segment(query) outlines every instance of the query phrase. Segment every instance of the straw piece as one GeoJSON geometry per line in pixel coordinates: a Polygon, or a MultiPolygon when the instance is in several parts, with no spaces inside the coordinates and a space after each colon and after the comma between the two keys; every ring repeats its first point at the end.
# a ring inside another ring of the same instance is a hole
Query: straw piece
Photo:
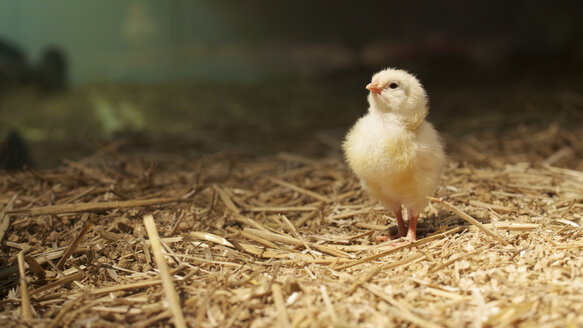
{"type": "Polygon", "coordinates": [[[391,263],[387,263],[383,265],[376,265],[373,269],[366,272],[362,275],[351,285],[349,289],[349,293],[351,294],[362,284],[369,281],[371,279],[376,275],[382,271],[387,270],[401,266],[425,257],[425,254],[419,253],[400,260],[396,262],[391,263]]]}
{"type": "Polygon", "coordinates": [[[283,263],[289,265],[303,266],[304,263],[310,263],[327,265],[332,264],[346,263],[350,261],[349,259],[336,257],[324,257],[320,256],[315,260],[311,255],[299,253],[291,253],[286,250],[261,249],[253,245],[245,243],[240,243],[240,245],[244,251],[250,254],[264,258],[277,259],[284,259],[283,263]]]}
{"type": "Polygon", "coordinates": [[[219,197],[223,202],[227,208],[231,211],[236,214],[239,214],[241,210],[235,205],[231,198],[224,189],[221,188],[217,185],[213,185],[213,187],[218,193],[219,197]]]}
{"type": "MultiPolygon", "coordinates": [[[[330,265],[334,266],[335,265],[349,262],[349,259],[341,258],[320,258],[316,259],[303,257],[296,260],[281,260],[282,264],[287,265],[291,265],[299,267],[303,267],[307,264],[311,264],[330,265]]],[[[304,255],[303,253],[298,255],[304,255]]]]}
{"type": "Polygon", "coordinates": [[[273,248],[278,248],[278,246],[270,241],[267,240],[244,231],[240,231],[230,227],[226,229],[228,230],[227,231],[233,232],[243,237],[254,241],[266,247],[273,248]]]}
{"type": "Polygon", "coordinates": [[[14,242],[6,240],[4,243],[6,246],[19,249],[25,252],[25,253],[31,250],[32,247],[30,245],[19,243],[14,242]]]}
{"type": "Polygon", "coordinates": [[[340,202],[348,198],[350,198],[355,196],[359,193],[357,191],[353,190],[352,190],[336,196],[333,201],[340,202]]]}
{"type": "Polygon", "coordinates": [[[15,201],[18,196],[18,194],[14,194],[8,203],[2,211],[0,211],[0,242],[2,242],[6,232],[10,224],[10,218],[7,214],[12,208],[15,201]]]}
{"type": "Polygon", "coordinates": [[[456,227],[445,232],[424,238],[411,243],[399,246],[386,251],[384,251],[374,255],[366,257],[362,259],[353,261],[349,263],[340,266],[335,269],[339,270],[344,269],[357,265],[373,261],[399,251],[403,249],[410,248],[418,246],[425,244],[434,240],[440,239],[448,235],[461,231],[463,227],[456,227]]]}
{"type": "Polygon", "coordinates": [[[543,164],[543,168],[544,168],[552,172],[566,175],[578,179],[578,181],[582,181],[583,183],[583,172],[566,168],[562,168],[553,166],[547,164],[543,164]]]}
{"type": "MultiPolygon", "coordinates": [[[[498,221],[494,223],[483,224],[484,227],[490,229],[496,229],[500,230],[501,229],[511,231],[530,231],[539,229],[541,226],[540,224],[530,223],[510,222],[502,221],[498,221]]],[[[471,229],[474,230],[474,229],[479,230],[478,226],[472,226],[471,229]]]]}
{"type": "Polygon", "coordinates": [[[140,328],[145,327],[143,328],[151,327],[158,321],[172,317],[172,315],[171,311],[164,311],[143,321],[137,323],[133,326],[140,328]]]}
{"type": "Polygon", "coordinates": [[[375,295],[382,299],[394,307],[387,308],[391,313],[403,319],[421,327],[435,328],[439,328],[440,326],[432,323],[417,316],[410,311],[404,306],[400,304],[389,295],[385,292],[379,287],[375,285],[367,283],[363,283],[363,287],[375,295]]]}
{"type": "Polygon", "coordinates": [[[115,306],[111,307],[103,306],[95,306],[91,308],[92,311],[96,311],[108,313],[115,313],[131,315],[141,314],[143,310],[124,305],[126,306],[115,306]]]}
{"type": "Polygon", "coordinates": [[[258,236],[269,241],[273,242],[277,242],[289,245],[296,246],[300,245],[302,242],[297,239],[286,235],[281,234],[277,234],[269,231],[265,231],[252,228],[245,228],[243,231],[253,235],[258,236]]]}
{"type": "Polygon", "coordinates": [[[557,219],[556,221],[564,224],[575,228],[579,228],[580,226],[580,225],[572,221],[560,218],[561,219],[557,219]]]}
{"type": "Polygon", "coordinates": [[[461,295],[454,293],[431,287],[426,287],[426,291],[430,293],[439,297],[449,298],[458,301],[467,301],[471,299],[470,297],[461,295]]]}
{"type": "Polygon", "coordinates": [[[331,301],[328,295],[327,290],[325,285],[321,285],[320,288],[320,292],[329,316],[330,316],[333,326],[336,327],[340,326],[340,321],[335,311],[331,301]]]}
{"type": "Polygon", "coordinates": [[[31,296],[53,288],[59,287],[80,279],[84,276],[83,275],[80,271],[76,273],[72,274],[63,278],[47,284],[43,286],[36,289],[30,291],[29,293],[31,296]]]}
{"type": "Polygon", "coordinates": [[[271,231],[264,226],[256,221],[244,216],[239,215],[235,215],[232,219],[240,223],[245,224],[260,230],[267,231],[271,231]]]}
{"type": "Polygon", "coordinates": [[[183,200],[174,198],[156,198],[152,199],[134,200],[122,201],[100,202],[69,204],[56,205],[40,207],[35,207],[28,209],[18,209],[7,211],[5,212],[9,214],[20,215],[29,215],[34,216],[70,213],[93,212],[99,212],[107,210],[123,208],[152,206],[184,201],[183,200]]]}
{"type": "Polygon", "coordinates": [[[299,187],[295,185],[276,178],[271,177],[270,180],[271,181],[285,187],[289,188],[293,190],[311,197],[324,202],[328,203],[332,201],[327,197],[312,191],[299,187]]]}
{"type": "Polygon", "coordinates": [[[286,309],[285,304],[282,293],[281,286],[277,283],[272,283],[271,290],[277,312],[277,320],[279,328],[289,328],[291,327],[286,309]]]}
{"type": "Polygon", "coordinates": [[[91,294],[94,295],[106,294],[115,292],[120,291],[138,289],[149,287],[157,285],[161,283],[161,279],[154,279],[133,283],[108,287],[101,288],[90,291],[91,294]]]}
{"type": "Polygon", "coordinates": [[[25,255],[24,258],[25,261],[28,265],[30,270],[37,276],[42,280],[46,278],[46,273],[45,271],[39,263],[32,257],[28,255],[25,255]]]}
{"type": "Polygon", "coordinates": [[[357,227],[367,229],[382,231],[385,231],[391,227],[387,225],[382,225],[372,224],[364,222],[358,222],[354,225],[357,227]]]}
{"type": "MultiPolygon", "coordinates": [[[[65,248],[61,248],[57,249],[53,249],[47,252],[38,254],[35,255],[35,259],[40,265],[44,264],[48,261],[54,260],[58,258],[61,258],[64,252],[65,248]]],[[[4,279],[8,276],[18,272],[18,267],[17,263],[15,264],[0,268],[0,280],[4,279]]],[[[78,247],[74,253],[79,253],[86,252],[87,248],[82,247],[78,247]]]]}
{"type": "MultiPolygon", "coordinates": [[[[181,211],[172,228],[167,234],[167,236],[171,236],[175,235],[181,225],[183,221],[186,216],[186,212],[185,211],[181,211]]],[[[189,197],[184,197],[181,199],[185,199],[189,197]]]]}
{"type": "Polygon", "coordinates": [[[241,242],[239,244],[245,252],[257,256],[268,258],[286,258],[288,259],[293,256],[293,257],[298,256],[302,256],[303,254],[283,252],[284,251],[267,250],[260,248],[255,245],[250,244],[241,242]]]}
{"type": "Polygon", "coordinates": [[[60,270],[62,270],[65,263],[71,255],[76,249],[79,245],[84,236],[87,234],[92,225],[89,221],[79,234],[66,250],[64,254],[57,264],[56,267],[60,270]]]}
{"type": "Polygon", "coordinates": [[[319,251],[330,255],[335,256],[342,258],[354,258],[354,256],[350,254],[344,252],[324,245],[316,244],[310,244],[311,247],[319,251]]]}
{"type": "MultiPolygon", "coordinates": [[[[255,235],[270,241],[280,242],[286,244],[294,246],[303,245],[303,243],[299,239],[295,238],[285,235],[278,234],[271,232],[264,231],[251,228],[245,228],[244,231],[255,235]]],[[[314,244],[308,243],[309,246],[317,250],[330,255],[346,258],[352,257],[351,255],[331,248],[324,245],[314,244]]]]}
{"type": "Polygon", "coordinates": [[[19,252],[17,257],[18,259],[18,263],[20,279],[21,303],[21,312],[22,318],[24,322],[28,322],[32,321],[32,307],[30,301],[30,297],[28,291],[26,279],[25,275],[24,256],[23,251],[19,252]]]}
{"type": "Polygon", "coordinates": [[[286,216],[282,215],[279,216],[290,229],[292,233],[302,244],[314,258],[318,257],[314,252],[306,241],[299,233],[296,228],[289,220],[286,216]]]}
{"type": "Polygon", "coordinates": [[[289,153],[281,152],[283,153],[278,153],[276,156],[280,159],[287,161],[292,161],[296,162],[296,161],[303,164],[310,165],[317,167],[321,164],[317,161],[301,155],[289,153]]]}
{"type": "Polygon", "coordinates": [[[146,240],[142,238],[140,238],[140,243],[142,250],[143,248],[146,263],[151,264],[152,262],[152,257],[148,245],[149,247],[150,241],[148,240],[146,240]]]}
{"type": "Polygon", "coordinates": [[[235,310],[231,315],[230,318],[225,325],[224,328],[231,328],[237,319],[242,310],[247,306],[246,302],[239,304],[235,310]]]}
{"type": "Polygon", "coordinates": [[[490,204],[475,200],[470,200],[469,203],[473,206],[480,207],[488,209],[491,209],[498,212],[505,213],[510,213],[514,211],[512,209],[505,206],[500,205],[490,204]]]}
{"type": "Polygon", "coordinates": [[[281,213],[288,212],[294,212],[311,211],[318,210],[318,208],[313,206],[291,206],[287,207],[283,206],[267,206],[263,207],[252,207],[246,208],[246,211],[253,212],[277,212],[281,213]]]}
{"type": "Polygon", "coordinates": [[[206,232],[198,231],[194,231],[189,233],[189,237],[195,239],[200,239],[216,243],[220,245],[227,246],[233,248],[235,248],[232,243],[231,243],[226,239],[223,237],[213,234],[206,232]]]}
{"type": "Polygon", "coordinates": [[[155,225],[153,215],[146,215],[143,219],[148,236],[150,240],[150,244],[154,258],[159,269],[160,276],[165,294],[169,304],[170,310],[174,319],[175,326],[179,328],[185,328],[186,324],[181,307],[179,298],[177,293],[165,258],[162,252],[161,246],[157,230],[155,225]]]}
{"type": "MultiPolygon", "coordinates": [[[[84,190],[76,193],[70,197],[61,200],[60,203],[61,204],[66,204],[71,203],[91,193],[97,189],[97,187],[95,186],[90,186],[84,190]]],[[[103,190],[106,190],[104,187],[103,190]]]]}
{"type": "Polygon", "coordinates": [[[481,248],[477,250],[469,253],[468,253],[458,256],[453,259],[446,262],[436,267],[431,269],[430,272],[433,273],[438,271],[456,262],[457,261],[470,257],[483,251],[486,248],[481,248]]]}
{"type": "Polygon", "coordinates": [[[296,227],[301,227],[308,221],[315,217],[318,213],[317,209],[308,213],[303,214],[300,218],[297,219],[294,223],[296,227]]]}
{"type": "Polygon", "coordinates": [[[48,327],[53,328],[61,327],[64,325],[60,322],[65,316],[79,304],[77,303],[86,297],[83,295],[79,297],[71,300],[67,302],[61,307],[59,312],[54,318],[51,322],[50,326],[48,327]]]}
{"type": "Polygon", "coordinates": [[[204,318],[204,316],[208,309],[209,304],[212,299],[212,297],[216,290],[214,289],[210,289],[210,291],[207,291],[205,296],[201,300],[201,297],[194,297],[190,299],[185,302],[185,305],[191,304],[196,302],[197,304],[197,308],[196,323],[195,327],[203,327],[202,323],[204,318]]]}
{"type": "Polygon", "coordinates": [[[429,200],[439,203],[443,205],[451,210],[465,220],[472,224],[485,233],[489,236],[505,245],[510,245],[507,241],[499,235],[486,227],[481,223],[460,209],[449,203],[441,199],[436,198],[432,197],[428,197],[429,200]]]}
{"type": "Polygon", "coordinates": [[[191,260],[195,262],[198,264],[202,263],[203,264],[216,264],[233,267],[239,268],[243,265],[239,263],[238,263],[222,261],[210,260],[184,254],[178,254],[170,252],[167,252],[167,254],[177,258],[183,258],[191,260]]]}
{"type": "Polygon", "coordinates": [[[367,208],[367,209],[356,210],[352,211],[348,211],[330,216],[325,219],[329,220],[332,220],[343,219],[355,216],[356,215],[365,214],[370,212],[370,209],[367,208]]]}
{"type": "Polygon", "coordinates": [[[512,304],[503,308],[497,313],[488,318],[488,320],[483,324],[488,327],[507,327],[512,326],[515,322],[521,318],[528,317],[531,312],[532,308],[536,306],[536,302],[523,302],[519,303],[512,304]]]}
{"type": "Polygon", "coordinates": [[[72,161],[73,160],[63,159],[64,163],[71,167],[76,169],[80,171],[87,176],[105,185],[115,184],[116,180],[99,173],[99,171],[88,167],[80,163],[72,161]]]}

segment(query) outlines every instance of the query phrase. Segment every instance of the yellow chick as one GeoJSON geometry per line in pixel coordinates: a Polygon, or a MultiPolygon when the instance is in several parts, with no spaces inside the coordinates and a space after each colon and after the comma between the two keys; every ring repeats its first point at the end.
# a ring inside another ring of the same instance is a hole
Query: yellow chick
{"type": "Polygon", "coordinates": [[[431,124],[425,120],[428,110],[428,99],[425,91],[420,82],[412,75],[403,70],[389,68],[374,74],[371,82],[366,87],[370,92],[367,98],[370,106],[367,114],[358,120],[348,133],[343,144],[346,160],[356,175],[360,178],[362,187],[374,198],[394,212],[398,225],[398,233],[393,238],[406,237],[415,240],[418,217],[427,204],[426,197],[432,194],[437,185],[445,160],[445,154],[438,134],[431,124]],[[408,231],[403,219],[402,206],[407,209],[409,216],[409,226],[408,231]]]}

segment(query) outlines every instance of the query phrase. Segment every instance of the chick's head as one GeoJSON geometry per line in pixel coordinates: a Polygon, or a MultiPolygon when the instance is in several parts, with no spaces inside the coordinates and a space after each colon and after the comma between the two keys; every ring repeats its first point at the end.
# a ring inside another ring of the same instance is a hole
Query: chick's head
{"type": "Polygon", "coordinates": [[[366,87],[370,92],[368,96],[368,101],[371,106],[371,110],[375,110],[384,113],[393,113],[401,117],[403,120],[415,125],[419,124],[425,117],[428,111],[428,101],[426,93],[421,84],[416,77],[403,70],[394,69],[388,68],[373,75],[372,80],[366,87]]]}

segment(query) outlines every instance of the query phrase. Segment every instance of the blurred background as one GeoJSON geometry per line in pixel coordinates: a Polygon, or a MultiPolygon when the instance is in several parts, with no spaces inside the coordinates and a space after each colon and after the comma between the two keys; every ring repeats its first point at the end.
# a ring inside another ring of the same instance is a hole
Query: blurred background
{"type": "Polygon", "coordinates": [[[431,119],[450,141],[482,134],[494,138],[501,131],[530,127],[567,129],[580,128],[583,117],[583,6],[580,1],[484,1],[369,1],[356,4],[352,1],[231,1],[145,0],[84,2],[61,0],[57,3],[32,0],[2,0],[0,6],[0,168],[17,168],[27,165],[39,168],[54,167],[65,158],[77,160],[109,145],[123,152],[167,152],[190,158],[226,149],[257,155],[280,150],[301,152],[314,156],[338,154],[340,141],[347,128],[367,110],[365,86],[374,72],[386,67],[403,68],[415,73],[425,85],[431,101],[431,119]]]}

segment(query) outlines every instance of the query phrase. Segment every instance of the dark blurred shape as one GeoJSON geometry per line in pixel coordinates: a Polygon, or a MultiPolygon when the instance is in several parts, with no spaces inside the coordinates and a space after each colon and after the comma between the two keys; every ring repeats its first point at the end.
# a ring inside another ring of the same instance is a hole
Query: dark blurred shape
{"type": "Polygon", "coordinates": [[[66,56],[62,50],[55,46],[51,46],[45,50],[36,72],[36,81],[40,89],[45,92],[55,92],[64,90],[67,86],[67,74],[68,68],[66,56]]]}
{"type": "Polygon", "coordinates": [[[33,86],[46,93],[57,92],[65,89],[68,85],[67,78],[68,68],[67,59],[63,51],[57,47],[53,46],[46,49],[37,68],[32,68],[27,62],[24,52],[15,45],[10,43],[6,40],[0,39],[0,94],[12,89],[25,86],[33,86]]]}
{"type": "Polygon", "coordinates": [[[16,131],[11,131],[5,141],[0,141],[0,170],[19,170],[33,165],[27,147],[19,133],[16,131]]]}
{"type": "Polygon", "coordinates": [[[23,52],[15,45],[4,40],[0,39],[0,93],[8,89],[20,86],[24,84],[29,80],[30,72],[26,62],[26,59],[23,52]]]}
{"type": "Polygon", "coordinates": [[[265,58],[286,63],[288,67],[306,67],[305,71],[323,74],[336,70],[343,74],[343,70],[359,70],[369,73],[388,66],[406,68],[424,76],[432,75],[439,81],[444,76],[457,80],[472,73],[479,80],[486,74],[498,78],[518,78],[538,75],[545,79],[554,76],[562,78],[566,75],[577,78],[583,70],[583,44],[580,40],[583,33],[583,21],[579,16],[583,9],[582,1],[504,1],[468,1],[456,0],[443,2],[429,1],[368,1],[364,4],[356,6],[347,1],[336,1],[332,7],[329,3],[303,0],[288,2],[269,2],[252,0],[244,2],[213,1],[211,7],[223,18],[218,32],[210,28],[202,35],[210,40],[214,38],[226,44],[263,44],[276,49],[286,45],[293,50],[300,47],[318,54],[318,63],[313,56],[296,57],[293,51],[279,51],[265,58]],[[341,48],[344,59],[337,65],[329,65],[325,58],[335,58],[341,48]],[[324,48],[316,48],[322,44],[331,46],[324,48]]]}

